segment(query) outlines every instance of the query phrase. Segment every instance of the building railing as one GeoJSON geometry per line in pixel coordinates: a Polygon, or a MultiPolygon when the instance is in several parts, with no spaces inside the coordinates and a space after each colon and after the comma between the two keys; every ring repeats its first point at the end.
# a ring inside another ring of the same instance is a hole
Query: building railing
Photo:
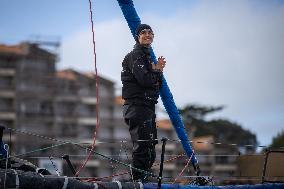
{"type": "Polygon", "coordinates": [[[11,90],[0,90],[0,97],[3,97],[8,98],[6,97],[10,98],[14,98],[15,96],[15,91],[11,90]]]}
{"type": "Polygon", "coordinates": [[[1,112],[0,115],[0,120],[15,120],[16,118],[16,114],[13,112],[1,112]]]}
{"type": "Polygon", "coordinates": [[[0,76],[15,76],[15,74],[16,72],[14,68],[1,68],[1,64],[0,66],[0,76]]]}

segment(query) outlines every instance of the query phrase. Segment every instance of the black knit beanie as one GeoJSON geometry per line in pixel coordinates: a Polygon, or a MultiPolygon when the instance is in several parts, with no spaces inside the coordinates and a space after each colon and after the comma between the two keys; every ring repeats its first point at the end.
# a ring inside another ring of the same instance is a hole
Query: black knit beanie
{"type": "Polygon", "coordinates": [[[139,27],[136,28],[135,34],[135,38],[136,42],[138,42],[138,38],[141,31],[145,29],[150,29],[152,32],[152,29],[149,25],[145,24],[141,24],[137,26],[139,27]]]}

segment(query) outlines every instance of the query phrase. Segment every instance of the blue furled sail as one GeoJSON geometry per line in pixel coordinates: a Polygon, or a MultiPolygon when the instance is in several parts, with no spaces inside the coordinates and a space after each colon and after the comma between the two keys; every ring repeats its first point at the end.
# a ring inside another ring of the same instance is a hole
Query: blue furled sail
{"type": "MultiPolygon", "coordinates": [[[[165,108],[168,114],[177,134],[179,138],[188,157],[191,157],[191,161],[194,167],[198,166],[198,162],[194,154],[191,146],[183,123],[179,114],[179,112],[176,106],[171,92],[164,77],[163,76],[163,80],[162,85],[160,91],[160,95],[163,102],[165,108]]],[[[131,0],[117,0],[121,9],[130,29],[133,36],[135,36],[135,31],[137,27],[141,22],[141,21],[134,7],[133,1],[131,0]]],[[[157,63],[157,60],[155,55],[153,51],[153,49],[151,49],[151,57],[155,64],[157,63]]]]}

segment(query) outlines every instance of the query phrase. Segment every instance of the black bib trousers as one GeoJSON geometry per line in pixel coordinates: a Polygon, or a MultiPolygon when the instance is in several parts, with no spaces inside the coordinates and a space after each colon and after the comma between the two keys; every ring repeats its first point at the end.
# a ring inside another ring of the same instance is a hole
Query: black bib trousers
{"type": "MultiPolygon", "coordinates": [[[[155,111],[155,104],[151,105],[146,105],[136,104],[125,104],[123,107],[123,111],[125,122],[129,126],[129,130],[133,144],[132,161],[132,166],[141,170],[147,171],[148,172],[152,166],[154,162],[156,157],[155,146],[158,142],[157,141],[157,132],[155,118],[156,118],[155,111]]],[[[134,181],[139,179],[143,180],[147,180],[148,175],[142,172],[133,169],[132,171],[134,181]]]]}

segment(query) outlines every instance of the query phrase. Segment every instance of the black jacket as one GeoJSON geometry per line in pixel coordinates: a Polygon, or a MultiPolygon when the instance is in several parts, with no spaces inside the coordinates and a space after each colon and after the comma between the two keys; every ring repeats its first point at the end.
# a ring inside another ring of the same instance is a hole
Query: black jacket
{"type": "Polygon", "coordinates": [[[136,44],[131,52],[126,55],[122,63],[123,69],[121,73],[121,80],[123,85],[122,90],[122,97],[126,100],[126,104],[134,102],[135,103],[152,104],[156,104],[159,96],[159,90],[161,83],[162,76],[162,72],[152,69],[150,53],[150,49],[143,46],[139,44],[136,44]]]}

